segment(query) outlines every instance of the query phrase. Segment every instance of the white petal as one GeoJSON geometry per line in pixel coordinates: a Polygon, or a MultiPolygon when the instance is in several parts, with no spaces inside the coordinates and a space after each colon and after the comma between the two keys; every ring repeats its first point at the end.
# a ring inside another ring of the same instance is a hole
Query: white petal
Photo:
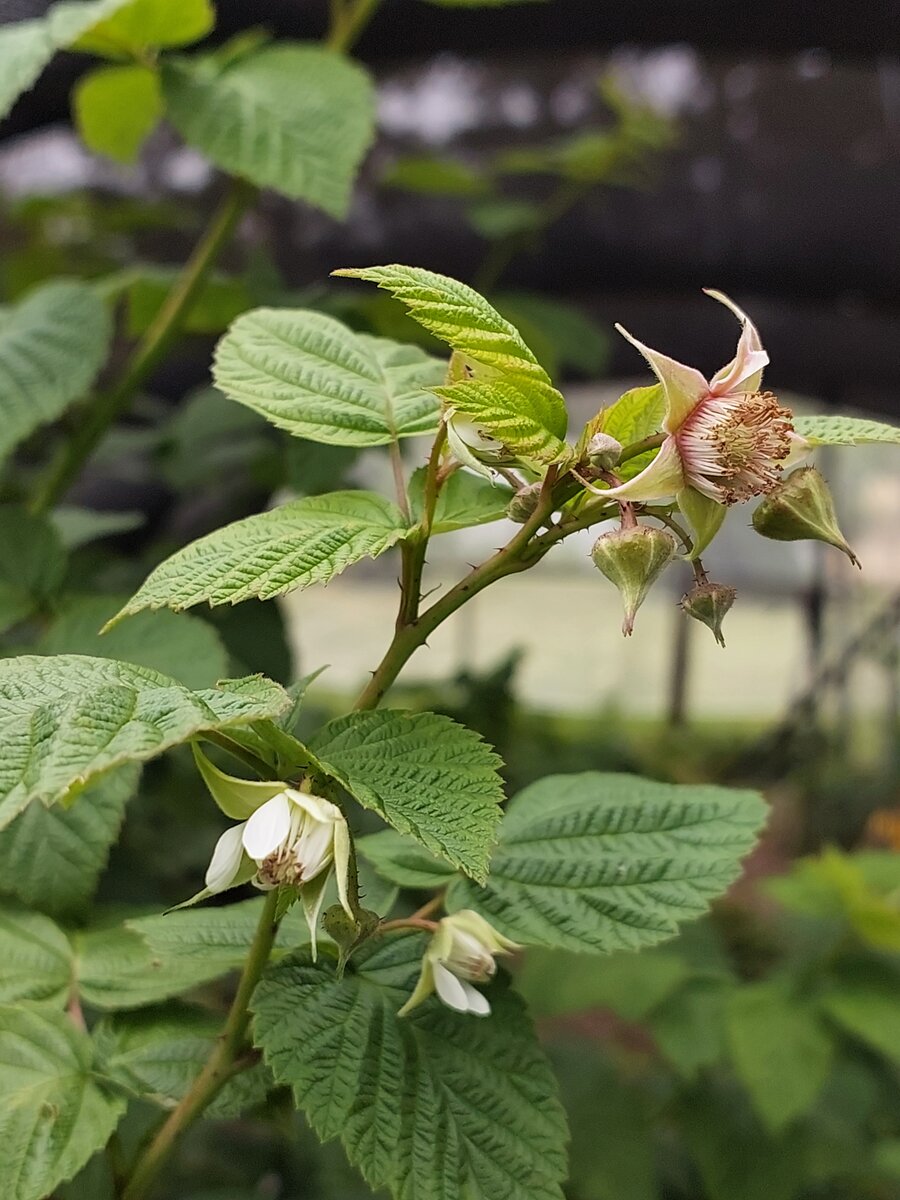
{"type": "Polygon", "coordinates": [[[257,862],[261,862],[282,845],[289,834],[291,826],[291,803],[285,793],[280,793],[266,802],[249,818],[244,827],[243,838],[243,845],[249,856],[257,862]]]}
{"type": "Polygon", "coordinates": [[[709,392],[709,386],[704,376],[698,371],[650,348],[640,342],[618,323],[615,328],[642,354],[663,386],[666,398],[666,414],[662,425],[666,432],[675,432],[691,414],[696,406],[709,392]]]}
{"type": "Polygon", "coordinates": [[[354,915],[350,903],[348,885],[350,853],[350,841],[348,827],[342,816],[340,821],[336,823],[334,831],[333,851],[334,857],[334,868],[339,900],[345,912],[352,917],[354,915]]]}
{"type": "Polygon", "coordinates": [[[307,793],[288,788],[284,793],[292,803],[318,822],[334,822],[343,817],[339,808],[327,799],[307,793]]]}
{"type": "Polygon", "coordinates": [[[447,419],[446,424],[448,445],[453,456],[465,466],[493,482],[498,478],[498,472],[483,463],[476,458],[467,444],[460,438],[455,429],[453,419],[447,419]]]}
{"type": "Polygon", "coordinates": [[[212,893],[226,890],[232,883],[240,868],[243,856],[243,847],[242,838],[244,831],[244,824],[228,828],[217,841],[205,877],[206,888],[212,893]]]}
{"type": "Polygon", "coordinates": [[[704,289],[705,293],[730,309],[742,324],[742,330],[735,358],[715,375],[710,382],[710,391],[716,395],[725,395],[738,390],[751,393],[760,390],[764,366],[768,365],[769,358],[764,349],[757,329],[746,313],[725,294],[713,289],[704,289]]]}
{"type": "Polygon", "coordinates": [[[437,962],[434,965],[434,980],[435,988],[440,999],[445,1005],[456,1011],[465,1013],[469,1011],[469,1001],[465,985],[441,963],[437,962]]]}
{"type": "Polygon", "coordinates": [[[491,1012],[490,1004],[482,992],[481,992],[470,983],[464,982],[463,987],[465,991],[468,1003],[467,1011],[472,1015],[481,1016],[488,1016],[491,1012]]]}

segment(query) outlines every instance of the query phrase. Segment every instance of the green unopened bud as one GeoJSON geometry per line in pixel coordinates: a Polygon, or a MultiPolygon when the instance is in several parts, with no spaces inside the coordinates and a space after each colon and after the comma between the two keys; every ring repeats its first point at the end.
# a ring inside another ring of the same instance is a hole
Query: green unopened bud
{"type": "Polygon", "coordinates": [[[509,519],[517,523],[524,524],[536,511],[540,498],[542,487],[541,482],[536,482],[520,488],[511,499],[507,507],[507,515],[509,519]]]}
{"type": "Polygon", "coordinates": [[[636,525],[629,528],[623,528],[601,535],[593,545],[592,558],[595,565],[619,590],[623,599],[625,614],[622,633],[627,637],[632,633],[635,615],[652,585],[676,555],[676,541],[665,531],[644,525],[636,525]]]}
{"type": "Polygon", "coordinates": [[[752,517],[753,528],[761,535],[774,540],[788,541],[799,540],[821,540],[844,552],[857,567],[862,566],[840,530],[832,496],[824,478],[815,467],[802,467],[792,472],[759,505],[752,517]]]}
{"type": "Polygon", "coordinates": [[[618,463],[623,448],[621,443],[606,433],[600,432],[592,436],[586,448],[586,455],[591,465],[600,470],[610,470],[618,463]]]}
{"type": "Polygon", "coordinates": [[[700,621],[711,630],[718,644],[724,648],[725,644],[721,626],[725,616],[732,606],[737,594],[734,588],[713,581],[698,585],[682,597],[681,608],[687,615],[700,621]]]}
{"type": "Polygon", "coordinates": [[[338,948],[337,974],[341,976],[352,951],[363,941],[372,935],[380,922],[379,915],[375,911],[359,908],[355,916],[350,914],[338,903],[326,909],[322,919],[322,925],[326,932],[336,944],[338,948]]]}

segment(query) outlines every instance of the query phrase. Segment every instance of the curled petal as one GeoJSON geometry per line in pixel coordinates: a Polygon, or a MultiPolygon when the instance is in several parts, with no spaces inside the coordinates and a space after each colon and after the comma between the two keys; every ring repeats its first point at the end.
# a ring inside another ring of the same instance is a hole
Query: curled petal
{"type": "Polygon", "coordinates": [[[209,894],[221,892],[235,885],[243,861],[244,853],[242,838],[244,831],[244,825],[236,825],[226,830],[217,841],[213,854],[205,875],[205,883],[209,894]]]}
{"type": "Polygon", "coordinates": [[[343,818],[335,824],[333,844],[334,868],[339,901],[345,912],[352,918],[354,914],[349,900],[348,887],[350,856],[351,850],[349,832],[346,822],[343,818]]]}
{"type": "Polygon", "coordinates": [[[343,819],[340,809],[330,801],[321,797],[299,791],[289,787],[284,793],[292,804],[300,808],[317,822],[332,823],[343,819]]]}
{"type": "Polygon", "coordinates": [[[691,414],[696,406],[709,393],[709,387],[705,378],[700,372],[644,345],[618,324],[614,327],[642,354],[663,386],[666,398],[666,414],[662,424],[666,432],[675,432],[691,414]]]}
{"type": "Polygon", "coordinates": [[[281,846],[290,833],[291,825],[291,802],[283,791],[270,799],[252,814],[243,827],[243,845],[248,855],[257,862],[261,862],[281,846]]]}
{"type": "Polygon", "coordinates": [[[484,994],[471,984],[463,981],[463,987],[465,991],[468,1004],[467,1011],[470,1015],[483,1016],[489,1016],[491,1012],[490,1004],[484,994]]]}
{"type": "Polygon", "coordinates": [[[423,959],[422,968],[414,991],[398,1012],[398,1016],[405,1016],[416,1007],[423,1003],[435,990],[434,971],[433,961],[426,955],[423,959]]]}
{"type": "Polygon", "coordinates": [[[741,322],[742,329],[735,358],[714,375],[710,383],[710,392],[715,395],[725,395],[736,391],[753,392],[759,391],[762,381],[763,370],[770,360],[763,348],[757,329],[745,312],[723,293],[712,289],[704,289],[706,294],[728,307],[741,322]]]}
{"type": "Polygon", "coordinates": [[[462,981],[440,962],[436,962],[433,966],[434,985],[441,1001],[450,1008],[460,1012],[465,1013],[469,1011],[469,1000],[466,986],[462,981]]]}
{"type": "Polygon", "coordinates": [[[648,466],[631,480],[603,492],[604,496],[644,502],[665,499],[677,494],[684,485],[684,475],[681,458],[676,439],[669,436],[663,443],[657,455],[648,466]]]}

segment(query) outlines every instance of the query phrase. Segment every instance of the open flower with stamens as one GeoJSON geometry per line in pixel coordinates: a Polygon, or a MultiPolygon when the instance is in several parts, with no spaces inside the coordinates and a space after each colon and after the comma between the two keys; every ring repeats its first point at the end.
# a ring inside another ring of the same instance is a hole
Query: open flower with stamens
{"type": "Polygon", "coordinates": [[[350,837],[347,823],[340,809],[329,800],[290,786],[282,781],[250,781],[230,776],[216,768],[195,746],[195,760],[216,803],[231,818],[245,818],[224,832],[216,843],[205,878],[205,889],[188,904],[248,882],[265,891],[284,886],[297,889],[309,926],[314,957],[316,949],[316,927],[329,874],[334,871],[340,904],[352,919],[353,913],[349,897],[350,837]]]}
{"type": "Polygon", "coordinates": [[[520,947],[499,933],[475,911],[466,909],[444,918],[438,924],[424,955],[421,973],[414,992],[398,1014],[405,1015],[435,992],[443,1003],[456,1011],[486,1017],[491,1011],[487,998],[473,985],[488,983],[496,973],[495,955],[511,953],[520,947]]]}
{"type": "Polygon", "coordinates": [[[769,360],[756,329],[745,313],[724,294],[708,289],[707,294],[729,307],[743,325],[734,359],[708,380],[698,371],[645,346],[619,325],[615,327],[641,352],[663,386],[666,405],[662,428],[666,436],[655,459],[637,476],[603,494],[635,501],[649,501],[671,497],[688,487],[723,505],[731,505],[768,492],[778,483],[785,461],[803,452],[807,444],[793,430],[792,415],[771,392],[762,390],[762,373],[769,360]]]}

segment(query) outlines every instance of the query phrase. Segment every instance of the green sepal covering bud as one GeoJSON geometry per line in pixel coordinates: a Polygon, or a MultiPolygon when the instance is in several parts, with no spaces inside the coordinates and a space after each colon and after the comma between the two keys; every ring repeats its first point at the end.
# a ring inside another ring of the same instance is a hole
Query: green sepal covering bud
{"type": "Polygon", "coordinates": [[[623,634],[628,637],[632,633],[635,615],[654,582],[675,557],[676,545],[674,538],[663,530],[644,525],[635,525],[601,535],[593,545],[592,558],[595,565],[619,590],[623,599],[625,614],[623,624],[623,634]]]}
{"type": "Polygon", "coordinates": [[[623,447],[619,441],[606,433],[598,432],[591,437],[586,448],[586,456],[591,465],[600,470],[608,471],[614,467],[619,461],[623,447]]]}
{"type": "Polygon", "coordinates": [[[752,517],[753,528],[764,537],[779,541],[812,540],[823,541],[842,551],[856,567],[862,566],[840,530],[832,496],[824,478],[815,467],[801,467],[790,474],[759,504],[752,517]]]}
{"type": "Polygon", "coordinates": [[[523,524],[533,515],[539,503],[542,487],[542,482],[535,482],[519,489],[511,499],[507,507],[507,517],[516,523],[523,524]]]}
{"type": "Polygon", "coordinates": [[[354,918],[338,903],[328,908],[323,915],[322,924],[325,931],[338,947],[337,975],[341,977],[347,962],[353,950],[362,942],[372,935],[379,924],[381,919],[378,913],[371,910],[359,908],[354,918]]]}
{"type": "Polygon", "coordinates": [[[722,622],[733,604],[737,594],[735,589],[729,586],[713,582],[698,585],[682,597],[681,609],[689,616],[702,622],[711,630],[718,644],[724,648],[725,642],[722,632],[722,622]]]}

